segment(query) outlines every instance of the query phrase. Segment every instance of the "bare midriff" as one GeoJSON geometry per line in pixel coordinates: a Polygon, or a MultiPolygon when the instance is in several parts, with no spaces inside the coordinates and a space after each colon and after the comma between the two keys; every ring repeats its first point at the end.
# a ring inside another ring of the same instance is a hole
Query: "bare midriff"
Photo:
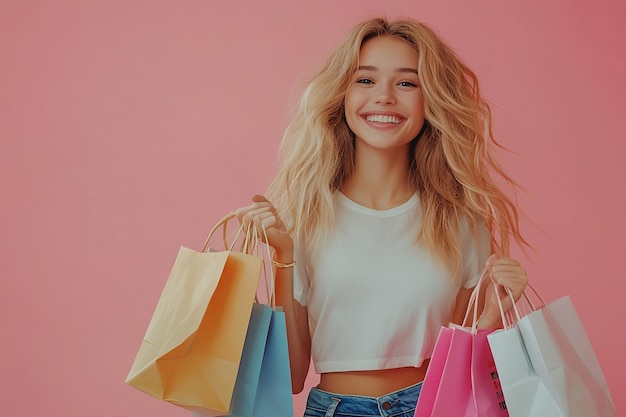
{"type": "Polygon", "coordinates": [[[420,368],[410,367],[368,371],[334,372],[321,374],[320,381],[318,388],[321,390],[333,393],[347,395],[354,395],[378,397],[416,384],[424,380],[425,375],[428,364],[426,360],[420,368]]]}

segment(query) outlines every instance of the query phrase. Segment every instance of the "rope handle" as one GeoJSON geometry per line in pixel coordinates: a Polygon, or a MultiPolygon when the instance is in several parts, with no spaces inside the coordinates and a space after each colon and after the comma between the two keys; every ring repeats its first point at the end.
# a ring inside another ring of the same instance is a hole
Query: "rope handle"
{"type": "MultiPolygon", "coordinates": [[[[217,230],[221,227],[223,231],[222,238],[224,245],[224,250],[232,251],[236,242],[239,240],[244,232],[244,226],[240,225],[231,244],[228,244],[227,233],[227,228],[228,222],[234,218],[236,214],[232,213],[229,213],[217,222],[210,232],[201,250],[201,253],[206,253],[209,247],[209,243],[215,234],[217,230]]],[[[255,245],[253,235],[252,225],[250,223],[246,230],[242,241],[239,250],[241,253],[251,254],[255,245]]]]}
{"type": "MultiPolygon", "coordinates": [[[[478,308],[480,292],[481,287],[489,274],[490,269],[485,267],[478,282],[471,294],[465,314],[461,326],[466,327],[470,311],[472,309],[472,324],[471,328],[472,334],[476,334],[477,330],[478,316],[478,308]]],[[[512,292],[508,287],[504,287],[506,292],[512,303],[512,309],[505,313],[498,291],[499,284],[494,282],[494,289],[498,302],[503,325],[505,329],[510,328],[525,315],[520,310],[518,305],[515,301],[512,292]]],[[[527,289],[530,289],[534,296],[541,302],[539,307],[532,301],[526,291],[523,292],[521,298],[531,312],[546,306],[546,304],[533,286],[527,282],[527,289]]]]}
{"type": "MultiPolygon", "coordinates": [[[[506,317],[500,297],[498,295],[497,284],[494,288],[498,302],[504,329],[510,329],[527,314],[522,314],[515,300],[512,292],[508,287],[504,287],[513,305],[514,317],[506,317]]],[[[546,304],[533,286],[529,282],[526,287],[530,289],[540,302],[542,304],[538,307],[534,304],[526,292],[526,291],[523,292],[521,297],[529,308],[531,312],[533,312],[546,306],[546,304]]]]}
{"type": "MultiPolygon", "coordinates": [[[[219,227],[223,227],[223,236],[224,248],[228,250],[227,238],[226,240],[227,232],[227,225],[228,221],[235,217],[234,213],[229,213],[217,222],[210,232],[201,250],[201,253],[205,253],[208,250],[209,242],[219,227]]],[[[244,228],[240,226],[240,229],[237,234],[237,238],[244,228]]]]}
{"type": "Polygon", "coordinates": [[[462,324],[463,327],[466,327],[467,321],[473,303],[473,319],[471,329],[472,327],[472,334],[476,334],[477,330],[478,314],[478,305],[480,293],[480,289],[487,277],[489,270],[488,268],[485,268],[482,273],[480,278],[477,284],[471,294],[468,302],[468,306],[466,310],[462,324]]]}
{"type": "MultiPolygon", "coordinates": [[[[235,244],[240,239],[242,234],[244,234],[240,248],[240,252],[247,254],[254,254],[263,259],[262,270],[264,277],[265,290],[268,304],[272,309],[276,309],[275,286],[275,276],[274,269],[265,265],[271,262],[271,249],[268,243],[266,228],[262,225],[259,233],[258,227],[252,223],[249,223],[244,233],[244,226],[240,225],[231,244],[228,244],[227,233],[227,228],[228,222],[234,218],[235,214],[231,212],[226,215],[216,223],[210,232],[200,252],[204,253],[208,251],[210,241],[220,227],[223,229],[222,238],[225,250],[232,251],[235,244]],[[265,242],[263,242],[259,235],[261,231],[265,242]],[[262,251],[261,247],[265,247],[265,253],[262,251]],[[269,270],[269,280],[268,277],[268,268],[269,270]]],[[[258,298],[255,294],[255,301],[258,302],[258,298]]]]}
{"type": "MultiPolygon", "coordinates": [[[[270,279],[269,286],[266,280],[266,290],[270,306],[272,309],[276,309],[275,278],[275,273],[274,268],[270,266],[269,268],[270,272],[270,279]]],[[[264,224],[261,224],[263,235],[265,242],[264,247],[266,248],[267,262],[271,262],[272,258],[271,251],[268,241],[267,233],[264,224]]],[[[264,263],[265,266],[265,260],[264,263]]]]}
{"type": "MultiPolygon", "coordinates": [[[[266,298],[268,304],[272,309],[276,310],[275,285],[275,275],[274,270],[271,266],[267,267],[271,262],[271,250],[268,241],[266,229],[262,223],[261,228],[262,236],[264,240],[260,238],[258,229],[256,225],[252,226],[253,230],[251,234],[253,238],[255,255],[263,259],[262,266],[262,270],[264,279],[266,298]],[[262,253],[263,251],[261,247],[265,248],[265,253],[262,253]],[[268,278],[268,268],[269,270],[269,281],[268,278]]],[[[255,294],[255,301],[259,302],[258,298],[255,294]]]]}

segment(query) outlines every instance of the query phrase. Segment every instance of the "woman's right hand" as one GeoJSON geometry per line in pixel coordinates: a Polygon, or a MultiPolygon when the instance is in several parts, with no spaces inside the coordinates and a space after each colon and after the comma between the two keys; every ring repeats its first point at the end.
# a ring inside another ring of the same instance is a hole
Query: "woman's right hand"
{"type": "Polygon", "coordinates": [[[264,196],[256,195],[252,197],[253,204],[240,208],[233,212],[241,224],[246,228],[251,224],[255,225],[265,241],[265,237],[261,231],[264,227],[267,236],[268,244],[273,247],[276,252],[276,261],[287,263],[292,261],[294,245],[291,237],[288,233],[284,224],[277,215],[277,210],[264,196]]]}

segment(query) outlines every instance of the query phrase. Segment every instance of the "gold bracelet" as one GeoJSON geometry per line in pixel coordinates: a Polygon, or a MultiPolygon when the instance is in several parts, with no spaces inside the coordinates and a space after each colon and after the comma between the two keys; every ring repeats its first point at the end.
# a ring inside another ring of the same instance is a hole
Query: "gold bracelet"
{"type": "Polygon", "coordinates": [[[282,263],[277,261],[273,259],[271,259],[272,264],[273,264],[278,268],[289,268],[293,267],[296,263],[297,262],[293,261],[290,263],[282,263]]]}

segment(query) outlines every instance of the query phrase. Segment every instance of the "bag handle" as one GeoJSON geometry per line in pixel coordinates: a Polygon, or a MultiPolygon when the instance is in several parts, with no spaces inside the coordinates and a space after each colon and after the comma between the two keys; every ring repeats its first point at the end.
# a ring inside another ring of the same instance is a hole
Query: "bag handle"
{"type": "MultiPolygon", "coordinates": [[[[461,325],[466,328],[468,317],[472,309],[472,323],[471,330],[472,334],[476,334],[477,330],[479,297],[480,297],[480,290],[489,275],[490,269],[486,267],[483,271],[477,284],[471,294],[465,314],[461,325]]],[[[505,329],[512,327],[514,323],[520,320],[524,315],[520,310],[518,305],[515,301],[511,290],[507,287],[502,286],[505,290],[512,303],[512,311],[505,313],[498,291],[499,284],[494,283],[494,289],[498,303],[503,325],[505,329]],[[509,317],[513,315],[516,317],[509,317]]],[[[528,282],[527,287],[541,303],[538,308],[531,299],[525,290],[522,294],[522,298],[526,304],[530,311],[535,311],[547,305],[533,286],[528,282]]]]}
{"type": "Polygon", "coordinates": [[[463,320],[461,324],[465,328],[469,314],[473,306],[473,317],[471,329],[472,329],[472,334],[476,334],[477,330],[478,314],[478,308],[480,292],[480,289],[486,279],[489,272],[489,268],[485,267],[477,284],[471,294],[468,302],[468,306],[465,313],[463,320]]]}
{"type": "MultiPolygon", "coordinates": [[[[505,315],[501,299],[498,294],[497,284],[494,288],[498,302],[504,329],[510,329],[526,315],[522,314],[515,300],[512,291],[508,287],[504,287],[507,294],[513,305],[513,311],[516,317],[507,319],[505,315]]],[[[522,294],[522,298],[530,309],[533,312],[546,306],[546,304],[533,286],[529,282],[527,286],[534,294],[540,302],[541,304],[538,309],[525,291],[522,294]]]]}
{"type": "MultiPolygon", "coordinates": [[[[266,292],[268,297],[268,301],[272,309],[276,309],[275,288],[275,273],[274,268],[270,266],[269,268],[270,274],[270,280],[268,285],[267,279],[265,282],[266,286],[266,292]]],[[[269,246],[267,234],[264,224],[261,224],[264,240],[265,242],[263,246],[266,248],[267,262],[271,264],[271,259],[272,259],[270,246],[269,246]]],[[[265,260],[264,263],[265,266],[265,260]]]]}
{"type": "Polygon", "coordinates": [[[525,300],[533,311],[536,311],[537,309],[545,307],[546,305],[545,301],[544,301],[533,286],[529,283],[528,283],[526,288],[530,288],[534,295],[539,301],[542,305],[538,308],[533,304],[531,300],[526,293],[527,292],[522,293],[525,300]]]}
{"type": "MultiPolygon", "coordinates": [[[[263,259],[262,268],[264,277],[265,289],[268,304],[272,309],[276,309],[275,288],[275,274],[273,268],[265,265],[271,262],[271,250],[268,242],[266,229],[262,223],[260,230],[254,223],[249,223],[245,231],[244,237],[240,247],[240,252],[248,254],[256,253],[256,255],[263,259]],[[262,253],[261,247],[265,247],[265,253],[262,253]],[[265,242],[259,237],[261,232],[265,242]],[[269,280],[267,271],[269,268],[269,280]]],[[[210,240],[221,226],[223,230],[222,236],[224,247],[227,251],[232,251],[235,244],[244,232],[244,226],[240,225],[231,244],[228,244],[227,233],[227,223],[234,218],[235,214],[232,212],[226,215],[216,223],[210,232],[200,252],[205,253],[208,249],[210,240]]],[[[255,294],[255,301],[259,301],[255,294]]]]}
{"type": "MultiPolygon", "coordinates": [[[[276,309],[275,292],[275,275],[274,270],[271,266],[267,267],[271,262],[271,250],[268,241],[266,229],[262,223],[261,225],[261,230],[264,241],[260,239],[258,227],[256,225],[252,226],[252,233],[251,233],[253,244],[253,248],[256,255],[263,259],[262,265],[262,269],[267,302],[271,309],[276,309]],[[265,253],[262,253],[263,251],[261,247],[265,248],[265,253]],[[270,278],[268,279],[268,268],[270,278]]],[[[258,298],[255,294],[255,301],[259,302],[258,298]]]]}
{"type": "MultiPolygon", "coordinates": [[[[210,232],[201,250],[201,253],[204,253],[208,250],[209,242],[219,227],[223,226],[223,239],[225,250],[228,246],[226,236],[226,232],[227,228],[226,228],[228,221],[232,219],[235,216],[233,212],[229,213],[217,222],[210,232]]],[[[238,234],[239,235],[240,231],[238,234]]]]}
{"type": "MultiPolygon", "coordinates": [[[[236,242],[237,242],[244,231],[244,226],[240,225],[231,244],[228,244],[227,233],[227,223],[236,216],[232,211],[217,222],[210,232],[201,250],[201,253],[205,253],[208,249],[210,240],[211,240],[217,230],[221,227],[223,231],[222,236],[225,250],[232,251],[236,242]]],[[[250,254],[255,246],[253,235],[252,225],[250,223],[247,228],[242,242],[239,251],[243,253],[250,254]]]]}

